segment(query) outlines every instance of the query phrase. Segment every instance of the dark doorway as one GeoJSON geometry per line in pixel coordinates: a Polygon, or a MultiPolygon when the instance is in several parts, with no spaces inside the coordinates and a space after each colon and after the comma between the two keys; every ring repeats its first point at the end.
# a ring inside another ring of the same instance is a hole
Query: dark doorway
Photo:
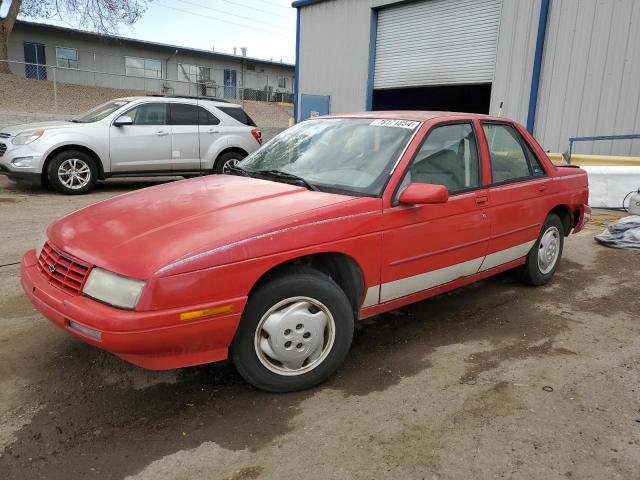
{"type": "Polygon", "coordinates": [[[33,79],[46,80],[47,76],[46,67],[45,49],[44,45],[30,42],[24,42],[25,77],[33,79]]]}
{"type": "Polygon", "coordinates": [[[373,110],[422,110],[463,112],[488,114],[489,110],[491,91],[491,84],[472,84],[466,85],[429,86],[378,90],[373,91],[373,110]]]}

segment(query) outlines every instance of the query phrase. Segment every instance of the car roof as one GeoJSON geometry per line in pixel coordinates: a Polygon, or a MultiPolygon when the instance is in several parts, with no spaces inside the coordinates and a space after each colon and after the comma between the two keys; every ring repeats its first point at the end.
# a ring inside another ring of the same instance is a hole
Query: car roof
{"type": "Polygon", "coordinates": [[[436,118],[450,117],[463,118],[496,119],[499,118],[483,114],[456,112],[434,111],[422,111],[404,110],[402,111],[373,111],[348,113],[325,115],[321,118],[366,118],[381,119],[418,121],[422,122],[436,118]]]}
{"type": "Polygon", "coordinates": [[[207,104],[218,107],[222,107],[243,108],[239,105],[221,100],[210,99],[205,97],[199,98],[200,97],[177,96],[148,95],[150,96],[136,96],[116,98],[110,101],[127,101],[129,102],[141,100],[147,100],[160,101],[184,103],[194,103],[207,102],[207,104]]]}

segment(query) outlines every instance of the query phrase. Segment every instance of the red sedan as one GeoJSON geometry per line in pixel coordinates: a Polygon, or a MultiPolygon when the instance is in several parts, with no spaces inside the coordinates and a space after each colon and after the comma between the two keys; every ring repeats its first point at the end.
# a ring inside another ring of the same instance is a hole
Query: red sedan
{"type": "Polygon", "coordinates": [[[21,285],[35,306],[54,323],[76,337],[147,369],[170,369],[229,359],[252,385],[271,391],[288,391],[311,387],[327,379],[345,359],[353,337],[354,321],[397,308],[511,269],[527,284],[542,285],[551,280],[560,260],[565,235],[580,230],[589,218],[587,177],[583,169],[553,165],[532,136],[520,125],[509,120],[469,114],[421,112],[372,112],[318,118],[293,126],[238,164],[230,175],[209,176],[152,187],[99,202],[56,221],[48,228],[46,241],[23,256],[21,285]]]}

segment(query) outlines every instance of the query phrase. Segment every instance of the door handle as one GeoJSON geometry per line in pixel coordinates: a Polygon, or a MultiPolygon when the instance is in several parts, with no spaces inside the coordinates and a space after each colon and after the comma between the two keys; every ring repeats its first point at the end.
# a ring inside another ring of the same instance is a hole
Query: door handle
{"type": "Polygon", "coordinates": [[[211,129],[207,130],[207,133],[213,134],[215,133],[219,133],[219,131],[214,129],[211,129]]]}
{"type": "Polygon", "coordinates": [[[163,136],[168,135],[168,132],[164,131],[161,130],[161,131],[156,132],[156,135],[159,136],[163,136]]]}
{"type": "Polygon", "coordinates": [[[487,204],[488,200],[488,196],[484,195],[479,195],[475,197],[476,204],[480,206],[483,205],[487,204]]]}
{"type": "Polygon", "coordinates": [[[541,192],[545,192],[547,189],[547,185],[545,184],[541,185],[539,185],[538,190],[541,192]]]}

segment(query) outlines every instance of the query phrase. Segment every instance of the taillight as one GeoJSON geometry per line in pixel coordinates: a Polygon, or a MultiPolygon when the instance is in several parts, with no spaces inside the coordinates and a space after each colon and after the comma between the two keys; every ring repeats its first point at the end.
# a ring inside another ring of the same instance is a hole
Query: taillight
{"type": "Polygon", "coordinates": [[[262,144],[262,131],[257,128],[255,128],[251,130],[251,133],[254,138],[255,138],[258,143],[258,144],[262,144]]]}

